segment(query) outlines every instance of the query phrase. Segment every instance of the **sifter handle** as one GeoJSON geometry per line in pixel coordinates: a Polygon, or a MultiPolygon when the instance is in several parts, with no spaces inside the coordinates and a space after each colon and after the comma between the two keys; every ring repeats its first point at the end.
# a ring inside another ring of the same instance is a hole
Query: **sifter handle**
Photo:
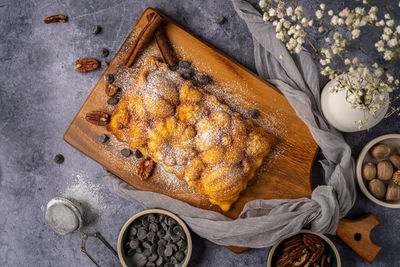
{"type": "Polygon", "coordinates": [[[361,218],[353,220],[347,219],[340,219],[339,222],[336,233],[339,238],[341,239],[350,247],[360,256],[365,260],[370,263],[372,263],[377,255],[380,251],[382,247],[375,245],[370,239],[370,235],[371,231],[376,225],[381,224],[379,220],[374,214],[370,213],[365,216],[361,218]]]}

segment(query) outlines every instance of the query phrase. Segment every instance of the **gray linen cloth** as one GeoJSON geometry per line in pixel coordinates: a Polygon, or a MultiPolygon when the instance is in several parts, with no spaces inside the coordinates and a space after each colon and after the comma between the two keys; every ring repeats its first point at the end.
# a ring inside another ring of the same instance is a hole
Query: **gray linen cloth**
{"type": "Polygon", "coordinates": [[[312,198],[288,199],[260,199],[248,202],[244,207],[239,218],[234,220],[226,217],[219,213],[193,207],[185,203],[161,194],[138,190],[106,171],[104,177],[104,181],[112,191],[131,201],[137,201],[149,208],[157,207],[169,210],[179,215],[190,227],[197,234],[219,245],[231,245],[256,248],[271,246],[278,241],[298,233],[304,226],[311,225],[311,230],[317,232],[335,234],[339,218],[344,216],[354,204],[355,198],[354,163],[351,154],[351,150],[339,133],[327,124],[321,114],[320,103],[319,73],[309,54],[303,52],[298,55],[292,55],[286,50],[285,45],[275,38],[275,30],[272,25],[263,21],[260,13],[244,0],[232,0],[234,8],[238,14],[247,24],[250,31],[253,36],[254,50],[257,71],[260,76],[278,88],[290,102],[297,114],[309,128],[326,159],[320,162],[323,166],[328,184],[316,187],[312,193],[312,198]],[[279,59],[282,54],[284,59],[279,59]]]}

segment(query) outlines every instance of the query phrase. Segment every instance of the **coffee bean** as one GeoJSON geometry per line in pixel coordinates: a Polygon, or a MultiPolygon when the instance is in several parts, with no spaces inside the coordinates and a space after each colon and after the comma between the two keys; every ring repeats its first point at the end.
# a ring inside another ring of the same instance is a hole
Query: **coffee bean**
{"type": "Polygon", "coordinates": [[[164,214],[158,214],[158,221],[161,222],[165,219],[166,215],[164,214]]]}
{"type": "Polygon", "coordinates": [[[189,68],[187,69],[185,69],[181,74],[182,78],[187,79],[185,80],[189,80],[193,77],[195,73],[193,69],[189,68]]]}
{"type": "Polygon", "coordinates": [[[147,257],[151,255],[152,254],[150,249],[146,249],[148,248],[144,249],[142,254],[147,257]]]}
{"type": "Polygon", "coordinates": [[[104,77],[105,82],[111,84],[113,83],[114,79],[114,75],[112,74],[105,74],[104,77]]]}
{"type": "Polygon", "coordinates": [[[156,233],[152,231],[151,231],[149,232],[148,232],[147,236],[147,240],[151,242],[153,242],[152,239],[153,241],[156,235],[156,233]]]}
{"type": "Polygon", "coordinates": [[[136,249],[140,246],[140,242],[139,241],[134,239],[135,240],[131,240],[129,243],[129,245],[132,249],[136,249]]]}
{"type": "Polygon", "coordinates": [[[220,25],[226,22],[226,18],[222,16],[220,17],[218,17],[215,22],[215,23],[220,25]]]}
{"type": "Polygon", "coordinates": [[[155,267],[156,266],[154,262],[148,262],[147,261],[146,266],[151,267],[155,267]]]}
{"type": "Polygon", "coordinates": [[[101,27],[97,25],[94,25],[91,29],[91,33],[93,34],[97,34],[101,32],[101,27]]]}
{"type": "Polygon", "coordinates": [[[147,257],[143,255],[142,256],[137,262],[139,265],[145,265],[147,262],[147,257]]]}
{"type": "Polygon", "coordinates": [[[101,63],[100,64],[102,69],[106,69],[108,67],[108,63],[105,61],[101,61],[101,63]]]}
{"type": "Polygon", "coordinates": [[[171,235],[170,238],[171,236],[171,240],[175,243],[182,239],[182,237],[178,235],[171,235]]]}
{"type": "Polygon", "coordinates": [[[132,151],[129,149],[125,149],[127,148],[121,150],[121,154],[126,157],[129,157],[131,155],[132,151]]]}
{"type": "Polygon", "coordinates": [[[169,246],[171,246],[175,252],[178,251],[178,247],[174,244],[169,244],[169,246]]]}
{"type": "Polygon", "coordinates": [[[176,259],[178,263],[183,262],[181,261],[185,258],[185,254],[181,251],[179,251],[175,253],[174,256],[176,259]]]}
{"type": "Polygon", "coordinates": [[[148,227],[150,224],[150,222],[149,222],[147,217],[143,217],[142,220],[142,222],[143,226],[148,227]]]}
{"type": "Polygon", "coordinates": [[[136,158],[140,159],[141,157],[142,159],[143,155],[140,151],[141,150],[136,150],[135,153],[136,158]]]}
{"type": "Polygon", "coordinates": [[[164,261],[162,256],[158,256],[158,260],[157,258],[156,263],[157,266],[161,266],[162,265],[164,261]]]}
{"type": "Polygon", "coordinates": [[[161,226],[164,230],[165,231],[167,232],[168,230],[168,226],[164,221],[163,223],[162,221],[161,226]]]}
{"type": "Polygon", "coordinates": [[[118,104],[119,100],[117,97],[111,97],[107,100],[107,104],[110,105],[114,105],[118,104]]]}
{"type": "Polygon", "coordinates": [[[135,220],[133,223],[133,227],[138,228],[142,226],[142,224],[140,220],[135,220]]]}
{"type": "Polygon", "coordinates": [[[55,163],[60,164],[62,164],[64,161],[64,156],[62,154],[58,154],[56,155],[55,155],[54,159],[55,163]]]}
{"type": "Polygon", "coordinates": [[[173,227],[173,231],[176,235],[178,232],[184,232],[183,228],[179,225],[177,225],[173,227]]]}
{"type": "Polygon", "coordinates": [[[160,238],[162,238],[166,233],[163,229],[159,229],[157,232],[157,236],[160,238]]]}
{"type": "Polygon", "coordinates": [[[173,254],[173,250],[171,246],[169,245],[167,245],[164,251],[164,255],[168,257],[172,255],[173,254]]]}
{"type": "Polygon", "coordinates": [[[168,236],[164,237],[165,240],[169,242],[170,240],[171,242],[171,236],[170,235],[166,235],[168,236]]]}
{"type": "Polygon", "coordinates": [[[257,119],[260,115],[260,111],[257,109],[252,109],[250,112],[250,117],[254,119],[257,119]]]}
{"type": "Polygon", "coordinates": [[[142,241],[143,240],[147,238],[147,232],[143,229],[139,229],[137,235],[138,239],[142,241]]]}
{"type": "Polygon", "coordinates": [[[104,143],[110,138],[105,134],[101,134],[100,136],[99,134],[97,141],[100,143],[104,143]]]}
{"type": "Polygon", "coordinates": [[[184,60],[180,61],[178,65],[179,65],[180,68],[189,68],[191,66],[191,62],[185,61],[187,60],[184,60]]]}
{"type": "Polygon", "coordinates": [[[176,225],[177,222],[172,218],[170,218],[169,217],[168,222],[167,224],[170,226],[172,226],[176,225]]]}
{"type": "Polygon", "coordinates": [[[143,253],[143,249],[140,247],[136,249],[136,253],[141,254],[143,253]]]}
{"type": "Polygon", "coordinates": [[[211,81],[211,77],[209,75],[203,74],[199,76],[198,80],[197,80],[200,85],[206,85],[210,83],[211,81]]]}
{"type": "Polygon", "coordinates": [[[108,56],[109,54],[109,50],[106,48],[102,48],[99,52],[99,57],[103,57],[104,58],[108,56]]]}

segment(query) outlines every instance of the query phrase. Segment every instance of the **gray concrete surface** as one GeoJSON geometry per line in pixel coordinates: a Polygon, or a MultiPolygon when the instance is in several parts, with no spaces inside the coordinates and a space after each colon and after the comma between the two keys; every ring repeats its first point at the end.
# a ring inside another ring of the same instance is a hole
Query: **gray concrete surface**
{"type": "MultiPolygon", "coordinates": [[[[0,6],[0,266],[92,266],[91,261],[80,252],[80,238],[77,234],[61,236],[53,232],[45,223],[44,216],[46,203],[55,196],[71,196],[82,202],[87,213],[86,229],[99,231],[115,246],[120,227],[130,216],[144,208],[139,204],[129,202],[110,193],[101,182],[101,167],[62,141],[62,135],[100,76],[101,70],[82,74],[74,71],[72,63],[80,57],[97,57],[97,51],[104,46],[109,49],[111,59],[145,8],[150,6],[160,10],[202,39],[210,43],[254,71],[252,44],[251,37],[245,25],[235,13],[229,0],[184,1],[140,0],[84,0],[1,0],[0,6]],[[69,22],[65,24],[44,25],[43,18],[55,14],[65,14],[69,16],[69,22]],[[91,25],[100,24],[104,30],[94,37],[90,32],[91,25]],[[61,152],[65,157],[65,162],[60,165],[53,163],[53,156],[61,152]],[[227,22],[221,26],[214,24],[215,18],[225,15],[227,22]]],[[[383,248],[372,266],[400,266],[399,240],[400,232],[400,211],[378,206],[367,200],[358,189],[357,201],[349,216],[356,217],[368,212],[374,212],[382,223],[372,231],[372,240],[383,248]]],[[[252,249],[239,255],[194,235],[194,249],[190,266],[266,266],[268,249],[252,249]]],[[[355,158],[369,140],[384,134],[400,132],[399,118],[393,117],[383,121],[377,126],[368,131],[344,135],[352,147],[355,158]]],[[[118,266],[119,262],[96,240],[88,240],[88,249],[103,266],[118,266]]],[[[344,266],[369,266],[339,239],[332,237],[339,250],[344,266]]],[[[353,1],[325,1],[329,8],[337,9],[354,5],[353,1]]],[[[320,183],[321,168],[317,162],[313,171],[314,183],[320,183]]],[[[302,0],[306,10],[315,10],[318,1],[302,0]]],[[[400,12],[396,1],[390,1],[397,10],[393,13],[398,24],[400,19],[400,12]]],[[[326,83],[327,79],[321,78],[321,84],[326,83]]],[[[400,67],[395,72],[399,78],[400,67]]],[[[320,40],[321,36],[317,35],[313,37],[320,40]]]]}

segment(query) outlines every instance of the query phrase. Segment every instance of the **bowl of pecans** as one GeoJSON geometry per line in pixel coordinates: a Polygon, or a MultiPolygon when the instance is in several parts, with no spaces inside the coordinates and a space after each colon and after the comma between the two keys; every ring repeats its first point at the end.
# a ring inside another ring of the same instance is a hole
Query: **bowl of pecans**
{"type": "Polygon", "coordinates": [[[133,216],[125,223],[120,232],[117,245],[119,259],[123,267],[138,266],[187,266],[191,256],[192,248],[192,242],[189,230],[183,221],[178,217],[172,213],[165,210],[157,209],[149,209],[144,211],[140,212],[133,216]]]}
{"type": "Polygon", "coordinates": [[[300,266],[309,266],[332,267],[340,267],[341,265],[339,254],[334,244],[324,235],[306,230],[301,230],[299,234],[284,240],[280,241],[270,249],[267,262],[268,267],[300,266]]]}

